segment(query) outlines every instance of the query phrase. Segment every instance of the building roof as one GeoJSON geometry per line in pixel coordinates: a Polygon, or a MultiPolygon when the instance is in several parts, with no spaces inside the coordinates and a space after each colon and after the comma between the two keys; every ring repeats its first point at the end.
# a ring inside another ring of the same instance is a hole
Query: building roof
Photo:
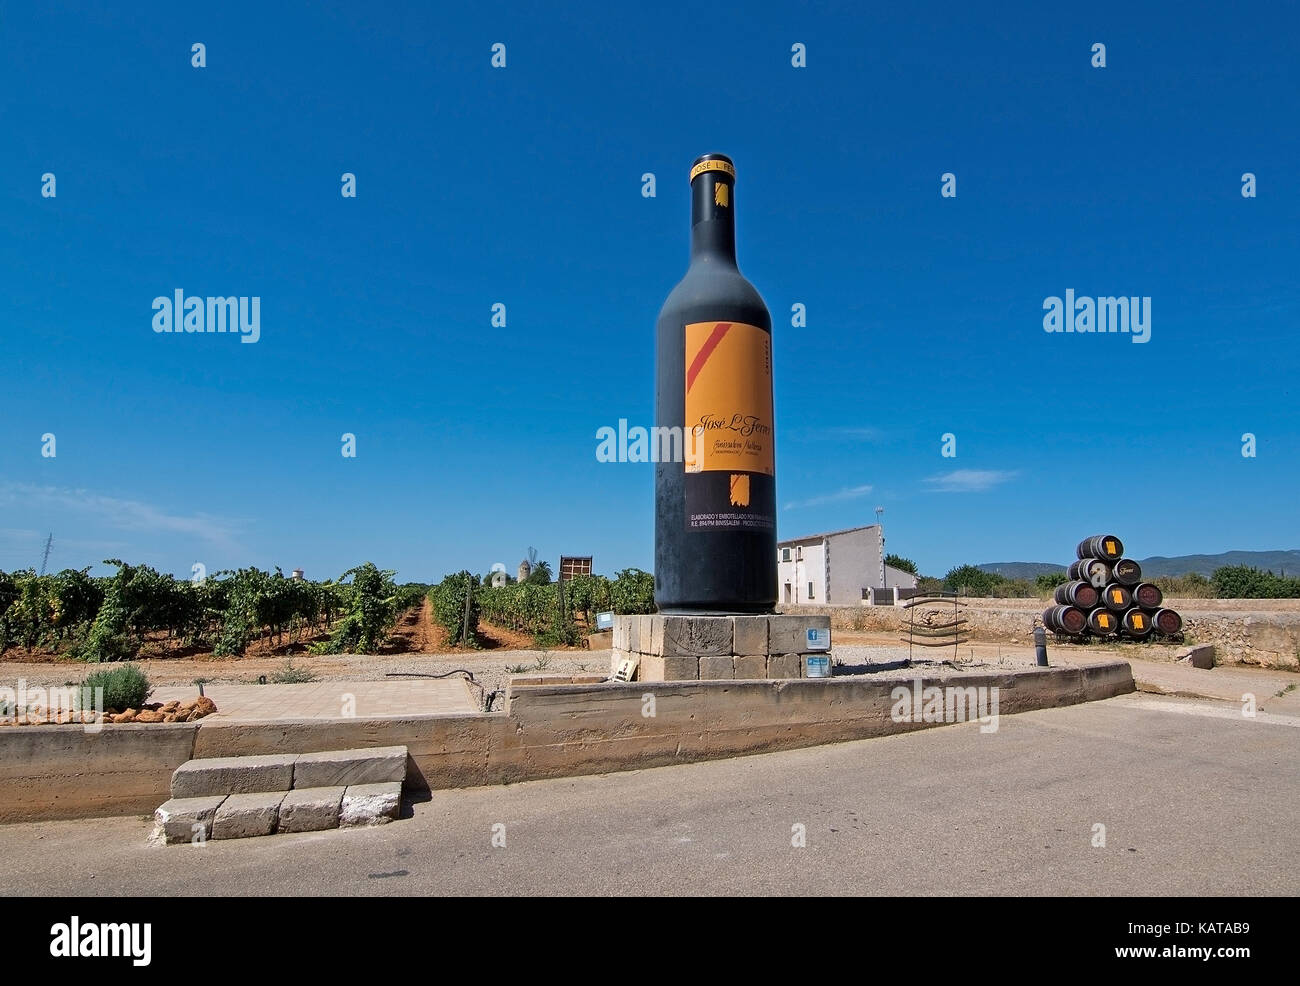
{"type": "Polygon", "coordinates": [[[778,546],[794,544],[800,542],[819,540],[845,534],[868,530],[880,526],[873,524],[827,532],[786,539],[778,540],[778,546]]]}

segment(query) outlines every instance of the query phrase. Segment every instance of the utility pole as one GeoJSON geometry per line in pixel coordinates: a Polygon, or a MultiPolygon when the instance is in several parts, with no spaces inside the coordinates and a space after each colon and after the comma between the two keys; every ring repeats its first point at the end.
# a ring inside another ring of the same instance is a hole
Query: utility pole
{"type": "Polygon", "coordinates": [[[884,511],[884,506],[877,506],[875,510],[877,521],[881,563],[881,576],[882,588],[887,588],[887,571],[885,559],[883,527],[881,521],[881,516],[884,511]]]}
{"type": "Polygon", "coordinates": [[[53,535],[51,531],[47,538],[47,541],[45,545],[43,557],[40,569],[40,575],[43,576],[45,575],[49,557],[52,546],[53,535]]]}

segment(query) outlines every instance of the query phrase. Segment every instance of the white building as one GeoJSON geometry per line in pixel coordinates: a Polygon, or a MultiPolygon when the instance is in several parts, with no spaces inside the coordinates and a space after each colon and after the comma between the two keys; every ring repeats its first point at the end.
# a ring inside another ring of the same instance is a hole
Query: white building
{"type": "Polygon", "coordinates": [[[783,604],[822,605],[861,605],[868,589],[888,588],[915,589],[918,580],[912,574],[884,564],[884,540],[881,525],[871,525],[778,541],[778,603],[783,604]]]}

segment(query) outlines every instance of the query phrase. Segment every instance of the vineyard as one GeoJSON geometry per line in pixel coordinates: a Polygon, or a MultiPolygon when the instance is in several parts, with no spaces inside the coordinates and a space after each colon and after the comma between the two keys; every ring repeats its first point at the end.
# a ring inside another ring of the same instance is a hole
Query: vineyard
{"type": "Polygon", "coordinates": [[[532,635],[541,646],[573,645],[595,628],[595,614],[604,611],[627,614],[654,613],[652,574],[636,569],[625,569],[613,579],[597,575],[579,576],[562,582],[546,583],[523,582],[500,586],[484,586],[470,571],[449,575],[429,592],[436,620],[448,633],[450,642],[474,646],[480,618],[495,625],[532,635]]]}
{"type": "Polygon", "coordinates": [[[0,573],[0,654],[13,647],[59,654],[91,662],[126,660],[138,656],[147,642],[177,649],[209,649],[217,656],[242,656],[254,642],[295,643],[323,636],[311,649],[321,653],[373,653],[383,644],[401,612],[419,604],[425,585],[396,586],[392,572],[380,570],[369,562],[345,572],[338,580],[318,582],[247,568],[193,580],[177,579],[145,565],[130,565],[114,558],[105,562],[119,569],[112,577],[90,577],[86,568],[41,577],[30,570],[0,573]]]}

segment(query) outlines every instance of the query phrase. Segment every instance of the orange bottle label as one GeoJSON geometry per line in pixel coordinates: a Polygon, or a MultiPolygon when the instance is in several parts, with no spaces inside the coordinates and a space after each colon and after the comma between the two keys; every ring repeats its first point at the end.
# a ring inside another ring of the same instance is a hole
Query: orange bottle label
{"type": "Polygon", "coordinates": [[[746,472],[774,475],[774,447],[770,334],[755,326],[737,322],[699,322],[685,325],[685,412],[683,441],[686,473],[713,471],[746,472]]]}

